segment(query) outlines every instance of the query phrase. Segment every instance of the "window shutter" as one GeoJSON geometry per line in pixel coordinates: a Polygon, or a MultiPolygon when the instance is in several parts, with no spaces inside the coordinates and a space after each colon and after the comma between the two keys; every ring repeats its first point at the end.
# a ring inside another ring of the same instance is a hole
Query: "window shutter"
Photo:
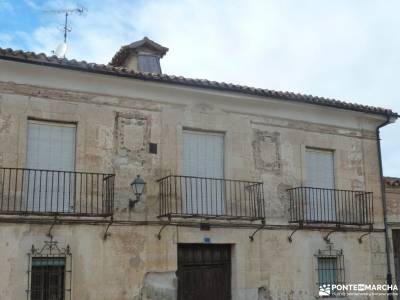
{"type": "Polygon", "coordinates": [[[157,73],[161,73],[161,69],[158,57],[150,55],[139,55],[138,58],[138,66],[140,71],[143,72],[157,73]]]}
{"type": "Polygon", "coordinates": [[[224,149],[223,135],[221,134],[208,133],[191,131],[184,131],[183,136],[183,174],[187,176],[194,176],[216,178],[223,178],[223,168],[224,162],[223,153],[224,149]]]}
{"type": "Polygon", "coordinates": [[[70,205],[71,191],[73,191],[73,178],[74,174],[67,173],[75,170],[75,133],[76,129],[75,125],[33,121],[29,121],[28,126],[27,159],[27,168],[30,169],[54,170],[63,172],[43,172],[29,171],[26,175],[33,184],[23,187],[28,190],[23,194],[27,196],[27,204],[29,209],[33,211],[41,211],[68,212],[73,209],[70,205]],[[52,192],[45,190],[50,185],[52,192]]]}
{"type": "Polygon", "coordinates": [[[332,151],[324,150],[312,149],[308,148],[306,151],[306,186],[311,187],[333,189],[334,187],[334,168],[333,153],[332,151]]]}
{"type": "Polygon", "coordinates": [[[183,131],[183,176],[190,176],[187,194],[190,195],[187,200],[185,192],[182,202],[186,213],[216,215],[220,215],[224,213],[224,180],[199,180],[190,177],[199,177],[223,179],[224,175],[224,136],[220,134],[204,132],[190,131],[183,131]]]}
{"type": "Polygon", "coordinates": [[[28,126],[27,164],[27,168],[53,170],[74,171],[75,159],[75,125],[65,124],[49,123],[45,122],[29,121],[28,126]]]}

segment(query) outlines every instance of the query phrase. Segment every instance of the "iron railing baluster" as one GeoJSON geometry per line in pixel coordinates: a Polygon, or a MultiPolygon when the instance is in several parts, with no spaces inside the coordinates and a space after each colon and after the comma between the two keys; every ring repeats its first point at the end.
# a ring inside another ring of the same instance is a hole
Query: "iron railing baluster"
{"type": "Polygon", "coordinates": [[[19,210],[22,211],[23,209],[23,205],[22,207],[23,203],[23,196],[24,184],[25,170],[19,170],[22,171],[21,185],[20,196],[20,201],[19,210]]]}
{"type": "Polygon", "coordinates": [[[13,206],[14,211],[16,210],[17,194],[18,177],[18,169],[15,169],[15,185],[14,200],[14,208],[13,206]]]}
{"type": "Polygon", "coordinates": [[[2,180],[2,193],[1,202],[0,209],[3,210],[4,193],[5,177],[5,170],[3,167],[2,180]]]}

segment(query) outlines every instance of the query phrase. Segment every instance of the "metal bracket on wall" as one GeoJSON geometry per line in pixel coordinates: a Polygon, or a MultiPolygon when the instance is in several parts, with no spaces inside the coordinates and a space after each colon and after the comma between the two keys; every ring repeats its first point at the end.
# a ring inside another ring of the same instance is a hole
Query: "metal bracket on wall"
{"type": "Polygon", "coordinates": [[[331,242],[329,238],[329,237],[332,233],[340,231],[339,230],[339,228],[332,230],[325,236],[323,238],[324,241],[329,244],[331,242]]]}
{"type": "Polygon", "coordinates": [[[296,232],[302,228],[297,228],[295,229],[294,229],[290,235],[288,237],[288,241],[291,243],[293,241],[292,237],[294,234],[296,232]]]}
{"type": "Polygon", "coordinates": [[[361,245],[363,237],[368,235],[372,233],[373,229],[373,225],[372,224],[369,226],[369,230],[368,232],[363,234],[358,238],[358,241],[361,245]]]}
{"type": "Polygon", "coordinates": [[[265,224],[261,224],[263,225],[261,226],[255,230],[252,234],[252,235],[249,236],[250,241],[252,242],[254,241],[254,237],[256,233],[262,229],[263,229],[265,224]]]}
{"type": "Polygon", "coordinates": [[[113,216],[111,216],[110,222],[108,224],[106,228],[106,230],[103,237],[103,240],[106,240],[111,234],[112,233],[108,233],[108,231],[113,222],[113,216]]]}
{"type": "Polygon", "coordinates": [[[54,219],[53,223],[51,225],[47,234],[47,236],[51,238],[52,239],[53,237],[51,233],[53,228],[57,221],[57,216],[55,216],[54,219]]]}
{"type": "Polygon", "coordinates": [[[358,241],[361,245],[362,241],[363,237],[364,237],[372,233],[372,231],[369,231],[369,232],[362,234],[358,239],[358,241]]]}
{"type": "Polygon", "coordinates": [[[157,233],[157,237],[160,241],[161,239],[161,234],[164,229],[169,225],[170,225],[170,220],[169,222],[163,225],[160,230],[158,234],[157,233]]]}

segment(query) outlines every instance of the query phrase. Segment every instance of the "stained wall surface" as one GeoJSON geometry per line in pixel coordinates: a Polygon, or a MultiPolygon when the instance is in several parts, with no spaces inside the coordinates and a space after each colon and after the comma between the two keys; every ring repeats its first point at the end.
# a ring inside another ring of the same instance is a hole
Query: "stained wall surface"
{"type": "MultiPolygon", "coordinates": [[[[232,245],[232,299],[314,299],[317,294],[315,256],[319,250],[330,247],[344,252],[346,283],[384,283],[386,274],[381,193],[375,127],[384,121],[382,117],[340,109],[251,96],[121,78],[12,62],[0,61],[0,167],[26,168],[27,124],[29,119],[76,123],[76,171],[115,174],[115,197],[113,222],[108,231],[111,235],[103,239],[110,218],[73,218],[58,220],[52,228],[52,235],[60,247],[70,246],[72,257],[71,287],[73,299],[176,299],[177,244],[182,243],[223,243],[232,245]],[[248,237],[262,224],[258,221],[253,222],[188,219],[175,220],[162,231],[160,240],[157,235],[167,219],[159,219],[159,186],[157,180],[166,175],[182,175],[182,132],[185,128],[224,133],[224,178],[262,182],[265,202],[265,227],[256,233],[252,243],[248,237]],[[305,185],[305,151],[307,147],[333,150],[334,156],[335,189],[373,191],[374,207],[374,231],[359,243],[357,238],[364,233],[359,227],[346,228],[330,235],[330,245],[323,239],[333,228],[303,228],[294,233],[292,243],[287,240],[296,224],[289,224],[289,202],[287,189],[305,185]],[[147,182],[144,194],[134,208],[129,208],[129,199],[134,197],[129,183],[139,173],[147,182]],[[199,229],[200,222],[211,223],[211,230],[203,231],[199,229]],[[157,143],[157,154],[149,153],[149,143],[157,143]]],[[[28,254],[32,246],[39,247],[48,239],[47,233],[53,221],[52,217],[2,216],[0,224],[0,299],[25,299],[28,279],[28,254]]]]}

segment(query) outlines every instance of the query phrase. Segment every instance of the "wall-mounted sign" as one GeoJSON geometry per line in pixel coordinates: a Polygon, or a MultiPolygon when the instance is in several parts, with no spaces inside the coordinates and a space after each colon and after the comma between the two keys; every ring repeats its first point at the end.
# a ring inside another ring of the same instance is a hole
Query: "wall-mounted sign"
{"type": "Polygon", "coordinates": [[[203,241],[205,242],[203,243],[209,243],[207,244],[211,243],[211,239],[208,237],[204,237],[203,241]]]}

